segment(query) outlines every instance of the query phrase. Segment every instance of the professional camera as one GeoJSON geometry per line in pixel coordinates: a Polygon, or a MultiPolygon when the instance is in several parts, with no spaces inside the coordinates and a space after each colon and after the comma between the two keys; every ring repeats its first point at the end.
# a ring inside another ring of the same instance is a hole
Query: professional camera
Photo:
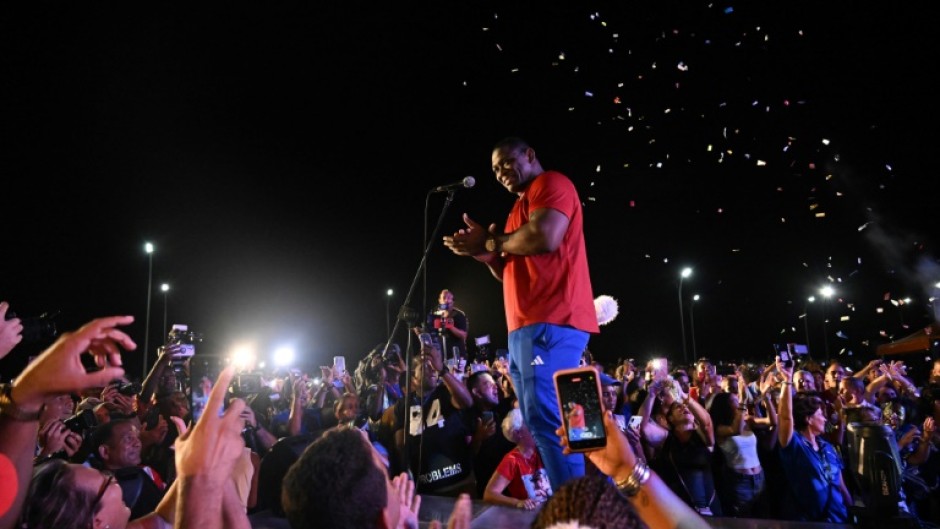
{"type": "Polygon", "coordinates": [[[202,342],[203,338],[201,334],[194,331],[189,330],[188,325],[182,324],[174,324],[171,329],[168,335],[167,345],[178,344],[182,346],[181,351],[175,356],[190,358],[195,352],[195,344],[202,342]]]}
{"type": "Polygon", "coordinates": [[[99,424],[93,411],[89,409],[85,409],[63,421],[65,425],[69,430],[85,437],[86,433],[94,429],[99,424]]]}
{"type": "Polygon", "coordinates": [[[194,355],[196,348],[195,344],[203,341],[202,334],[189,330],[188,325],[182,324],[174,324],[171,329],[168,335],[167,346],[177,344],[181,346],[180,351],[174,354],[171,360],[171,364],[175,372],[180,374],[186,361],[194,355]]]}
{"type": "MultiPolygon", "coordinates": [[[[30,317],[20,318],[23,327],[22,334],[22,341],[25,343],[33,343],[50,339],[56,337],[58,333],[54,319],[61,313],[57,310],[52,312],[47,312],[35,317],[30,317]]],[[[4,319],[8,320],[19,317],[12,311],[8,311],[4,319]]]]}

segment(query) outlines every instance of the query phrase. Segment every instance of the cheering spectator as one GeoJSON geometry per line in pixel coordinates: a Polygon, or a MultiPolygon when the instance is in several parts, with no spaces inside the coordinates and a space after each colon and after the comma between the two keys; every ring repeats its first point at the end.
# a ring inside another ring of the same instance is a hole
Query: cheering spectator
{"type": "MultiPolygon", "coordinates": [[[[787,491],[782,512],[794,520],[817,521],[836,523],[848,523],[848,506],[854,502],[843,479],[843,462],[835,448],[822,438],[827,420],[824,413],[822,400],[816,396],[801,396],[794,398],[792,389],[792,368],[787,366],[777,357],[777,371],[785,377],[778,405],[778,451],[782,464],[787,491]]],[[[841,383],[846,384],[848,379],[842,379],[841,383]]]]}

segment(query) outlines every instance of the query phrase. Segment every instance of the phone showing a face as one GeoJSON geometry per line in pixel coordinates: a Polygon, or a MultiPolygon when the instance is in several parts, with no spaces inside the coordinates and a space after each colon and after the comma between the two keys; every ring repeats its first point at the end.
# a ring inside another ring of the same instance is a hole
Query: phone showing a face
{"type": "Polygon", "coordinates": [[[573,452],[585,452],[606,446],[607,440],[603,419],[602,392],[599,374],[592,366],[559,370],[553,375],[558,402],[558,407],[565,429],[568,448],[573,452]]]}
{"type": "MultiPolygon", "coordinates": [[[[208,400],[211,391],[225,365],[224,359],[217,355],[201,355],[190,358],[190,367],[189,371],[190,377],[189,383],[190,393],[190,410],[194,425],[204,413],[208,400]]],[[[226,400],[223,410],[228,404],[226,400]]],[[[218,412],[221,416],[222,409],[218,412]]]]}

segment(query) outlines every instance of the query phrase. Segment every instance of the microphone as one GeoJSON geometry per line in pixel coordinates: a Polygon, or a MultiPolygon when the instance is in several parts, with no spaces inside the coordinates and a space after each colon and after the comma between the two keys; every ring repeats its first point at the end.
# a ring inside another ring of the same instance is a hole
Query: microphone
{"type": "Polygon", "coordinates": [[[441,192],[450,192],[462,188],[472,188],[475,184],[475,178],[471,176],[467,176],[461,180],[457,182],[436,187],[431,191],[432,193],[441,192]]]}

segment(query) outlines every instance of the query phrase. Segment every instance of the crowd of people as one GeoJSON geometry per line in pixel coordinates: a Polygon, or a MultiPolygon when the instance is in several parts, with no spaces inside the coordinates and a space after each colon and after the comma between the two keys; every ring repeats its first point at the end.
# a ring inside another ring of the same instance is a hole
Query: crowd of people
{"type": "MultiPolygon", "coordinates": [[[[82,528],[251,527],[254,514],[283,519],[284,527],[417,527],[422,493],[456,498],[449,527],[470,527],[471,499],[533,511],[570,495],[577,478],[553,490],[517,403],[505,359],[470,363],[465,371],[448,371],[438,345],[423,345],[407,371],[401,353],[378,346],[338,382],[332,369],[322,369],[320,379],[294,369],[262,378],[258,392],[240,394],[236,380],[244,374],[229,366],[202,388],[208,393],[203,414],[193,421],[190,405],[198,389],[178,382],[187,376],[186,363],[180,373],[171,362],[179,345],[161,346],[159,359],[143,382],[130,381],[122,368],[123,356],[137,347],[121,328],[134,320],[130,315],[96,319],[60,336],[12,381],[0,387],[0,475],[4,492],[0,500],[0,528],[82,528]],[[94,358],[95,369],[82,359],[94,358]],[[360,401],[381,404],[359,407],[360,401]]],[[[641,462],[625,436],[613,435],[604,451],[589,454],[609,494],[616,495],[624,526],[693,527],[704,522],[641,462]]],[[[22,328],[17,318],[0,319],[0,357],[15,349],[22,328]]],[[[570,516],[574,506],[558,506],[558,512],[570,516]]],[[[612,413],[607,415],[607,428],[618,428],[612,413]]],[[[586,509],[585,520],[603,515],[586,509]]],[[[545,524],[549,514],[539,512],[538,519],[545,524]]]]}
{"type": "MultiPolygon", "coordinates": [[[[705,528],[710,517],[756,518],[856,524],[890,522],[887,526],[940,524],[940,458],[935,424],[940,413],[940,359],[923,384],[909,379],[904,362],[874,360],[854,371],[839,363],[794,362],[779,356],[754,365],[719,366],[703,358],[688,366],[671,366],[666,358],[603,364],[587,348],[591,334],[599,332],[587,264],[580,199],[569,178],[544,168],[527,142],[511,136],[498,142],[491,153],[496,180],[518,197],[503,228],[483,226],[464,214],[464,227],[442,241],[456,255],[473,257],[503,284],[509,344],[508,354],[467,358],[468,319],[446,288],[416,336],[433,330],[437,339],[380,344],[362,358],[354,370],[324,366],[315,374],[292,368],[277,372],[195,371],[198,355],[181,360],[181,343],[167,342],[144,381],[131,380],[120,366],[136,344],[121,328],[133,322],[133,316],[101,317],[59,337],[8,384],[0,384],[0,528],[248,528],[259,514],[295,529],[345,527],[417,528],[422,494],[455,498],[449,528],[470,528],[473,501],[534,512],[533,528],[572,523],[580,527],[705,528]],[[597,370],[606,445],[586,452],[569,448],[567,430],[585,428],[583,403],[571,404],[563,415],[556,397],[553,374],[581,365],[597,370]]],[[[0,301],[0,359],[22,340],[23,325],[0,301]]]]}
{"type": "MultiPolygon", "coordinates": [[[[604,365],[585,350],[581,362],[599,371],[609,446],[583,455],[566,451],[562,426],[554,435],[566,456],[584,457],[585,473],[554,486],[522,414],[506,357],[475,360],[459,371],[448,369],[437,345],[422,345],[407,370],[400,348],[377,345],[339,384],[328,367],[314,374],[287,369],[263,374],[260,391],[239,395],[232,367],[223,371],[208,393],[207,413],[192,423],[188,396],[170,362],[175,346],[166,346],[147,378],[138,385],[121,370],[121,352],[135,349],[132,340],[120,330],[132,317],[101,318],[62,336],[3,389],[0,446],[5,496],[2,527],[163,527],[212,518],[213,527],[249,527],[256,512],[282,518],[293,527],[330,526],[310,521],[384,516],[389,527],[416,527],[421,495],[450,496],[465,515],[467,500],[538,512],[533,525],[542,527],[549,512],[603,525],[603,516],[627,516],[614,526],[676,527],[680,518],[705,521],[711,516],[859,523],[860,519],[916,520],[922,527],[938,523],[936,504],[940,466],[935,428],[940,391],[940,359],[921,386],[908,378],[904,362],[874,360],[854,372],[836,361],[824,367],[811,360],[791,366],[778,358],[763,365],[735,366],[725,375],[709,360],[666,369],[667,359],[604,365]],[[873,485],[853,471],[862,424],[887,433],[885,446],[898,456],[898,486],[889,496],[895,508],[889,515],[869,509],[873,485]],[[573,506],[588,491],[611,502],[603,511],[573,506]],[[101,368],[90,371],[79,359],[88,352],[101,368]],[[625,492],[635,488],[647,495],[641,503],[625,492]],[[362,500],[375,496],[374,510],[362,508],[362,500]]],[[[0,322],[0,337],[15,335],[17,319],[0,322]]]]}

